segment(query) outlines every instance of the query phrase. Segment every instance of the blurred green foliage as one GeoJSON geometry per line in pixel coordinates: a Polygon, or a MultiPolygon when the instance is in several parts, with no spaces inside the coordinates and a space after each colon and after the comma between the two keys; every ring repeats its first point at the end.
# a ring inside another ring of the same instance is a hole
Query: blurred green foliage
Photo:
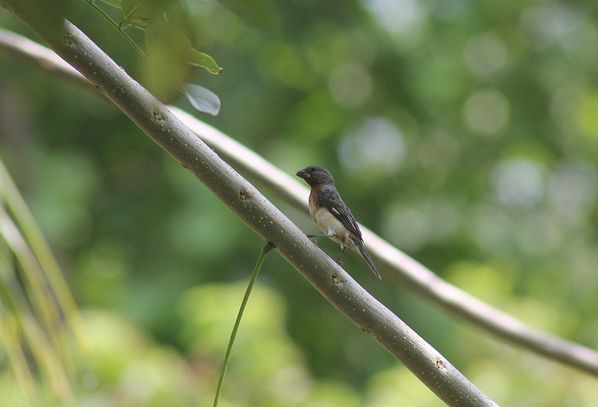
{"type": "MultiPolygon", "coordinates": [[[[224,70],[220,76],[193,70],[194,82],[215,91],[223,102],[220,117],[204,119],[291,173],[311,162],[324,164],[334,172],[339,188],[361,221],[451,282],[535,326],[597,349],[598,265],[598,6],[593,3],[554,1],[518,2],[409,0],[309,1],[279,2],[260,0],[253,9],[240,1],[186,2],[200,49],[210,53],[224,70]]],[[[81,399],[100,405],[207,405],[211,401],[225,347],[245,283],[262,242],[188,173],[178,166],[109,103],[4,57],[0,66],[0,152],[56,252],[84,315],[91,349],[81,355],[85,368],[76,387],[81,399]]],[[[223,406],[380,406],[395,405],[436,406],[442,404],[402,366],[344,319],[283,261],[274,255],[268,257],[241,327],[224,390],[223,406]]],[[[411,294],[389,275],[378,285],[359,258],[348,256],[344,264],[351,273],[502,406],[590,406],[598,397],[595,379],[505,345],[411,294]]],[[[147,78],[146,69],[125,40],[85,5],[71,3],[71,18],[135,78],[147,78]]],[[[8,370],[1,371],[0,392],[12,406],[22,399],[8,370]]],[[[314,230],[308,219],[272,198],[307,231],[314,230]]],[[[2,13],[0,25],[26,33],[11,15],[2,13]]],[[[337,254],[335,243],[321,242],[322,249],[337,254]]],[[[168,72],[168,60],[159,61],[161,72],[168,72]]]]}

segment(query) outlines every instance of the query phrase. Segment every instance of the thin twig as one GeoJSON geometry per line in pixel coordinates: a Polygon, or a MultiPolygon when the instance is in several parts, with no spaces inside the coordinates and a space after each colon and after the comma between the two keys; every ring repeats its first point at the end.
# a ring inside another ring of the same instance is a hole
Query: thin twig
{"type": "Polygon", "coordinates": [[[134,40],[122,29],[122,22],[118,23],[105,11],[101,7],[96,4],[94,0],[83,0],[97,12],[126,39],[129,44],[137,51],[140,56],[145,56],[144,50],[136,44],[134,40]]]}

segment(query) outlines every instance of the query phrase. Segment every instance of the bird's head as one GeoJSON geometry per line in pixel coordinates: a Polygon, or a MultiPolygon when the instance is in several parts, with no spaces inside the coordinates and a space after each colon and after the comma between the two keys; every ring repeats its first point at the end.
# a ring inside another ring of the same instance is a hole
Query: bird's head
{"type": "Polygon", "coordinates": [[[296,173],[297,176],[303,179],[311,186],[326,184],[334,184],[334,180],[331,173],[325,168],[321,166],[315,165],[311,165],[301,170],[296,173]]]}

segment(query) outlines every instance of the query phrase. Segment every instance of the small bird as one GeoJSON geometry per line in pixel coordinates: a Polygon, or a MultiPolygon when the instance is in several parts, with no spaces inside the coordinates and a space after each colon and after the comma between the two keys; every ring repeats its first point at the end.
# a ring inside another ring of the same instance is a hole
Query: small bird
{"type": "Polygon", "coordinates": [[[362,234],[355,218],[337,191],[332,174],[323,166],[311,165],[299,171],[295,174],[306,181],[312,187],[308,202],[310,215],[313,221],[324,234],[320,235],[307,235],[311,238],[316,237],[328,237],[341,244],[341,252],[336,261],[338,262],[347,247],[359,252],[376,276],[381,280],[381,276],[364,246],[362,234]]]}

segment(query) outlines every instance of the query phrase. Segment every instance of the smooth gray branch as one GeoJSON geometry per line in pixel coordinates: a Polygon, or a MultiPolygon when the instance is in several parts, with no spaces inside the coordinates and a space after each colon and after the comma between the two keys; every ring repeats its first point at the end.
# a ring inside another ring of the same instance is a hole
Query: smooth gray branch
{"type": "Polygon", "coordinates": [[[74,67],[166,151],[200,180],[250,227],[265,240],[273,243],[281,255],[329,301],[342,313],[399,359],[425,384],[440,398],[449,405],[468,406],[496,406],[494,402],[478,389],[439,353],[401,320],[360,286],[339,266],[308,239],[306,235],[255,188],[227,164],[208,146],[191,131],[165,106],[134,80],[78,29],[67,21],[64,25],[64,35],[58,38],[46,35],[47,30],[36,25],[36,20],[19,0],[3,0],[4,4],[43,38],[66,61],[74,67]]]}
{"type": "MultiPolygon", "coordinates": [[[[368,250],[384,271],[391,273],[395,273],[405,284],[458,317],[466,319],[497,336],[543,356],[587,372],[598,376],[598,352],[580,345],[530,327],[505,313],[485,303],[441,279],[424,266],[408,256],[363,226],[361,226],[368,250]]],[[[169,108],[180,120],[238,171],[266,187],[287,203],[307,213],[307,188],[257,154],[220,131],[189,114],[175,107],[169,108]]],[[[0,29],[0,52],[6,51],[12,56],[40,69],[59,74],[78,84],[91,89],[90,83],[86,79],[49,49],[11,32],[0,29]]]]}

